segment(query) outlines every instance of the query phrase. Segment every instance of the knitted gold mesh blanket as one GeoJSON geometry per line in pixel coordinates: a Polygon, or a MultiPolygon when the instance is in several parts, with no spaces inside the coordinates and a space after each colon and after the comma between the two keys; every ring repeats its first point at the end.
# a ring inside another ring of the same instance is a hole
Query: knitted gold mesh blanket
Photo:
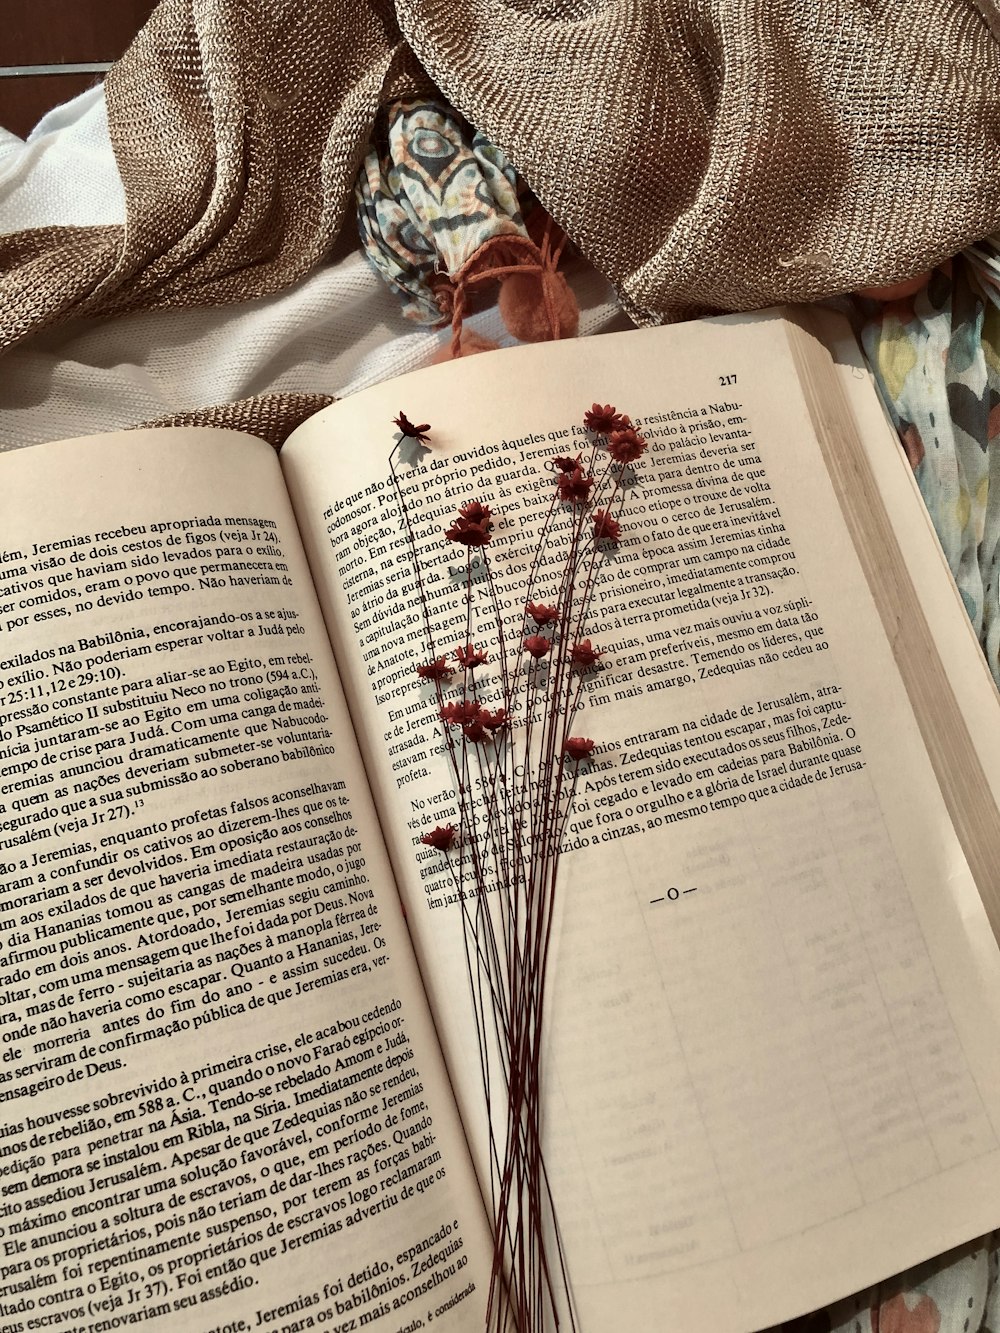
{"type": "Polygon", "coordinates": [[[200,0],[165,0],[107,80],[108,121],[128,205],[125,227],[52,227],[0,237],[0,349],[70,315],[108,315],[146,307],[230,302],[267,294],[293,282],[325,257],[350,208],[352,186],[380,108],[395,96],[439,92],[495,142],[590,261],[614,283],[627,309],[638,319],[668,319],[812,298],[896,279],[933,264],[1000,226],[1000,25],[994,0],[545,0],[397,0],[200,0]]]}

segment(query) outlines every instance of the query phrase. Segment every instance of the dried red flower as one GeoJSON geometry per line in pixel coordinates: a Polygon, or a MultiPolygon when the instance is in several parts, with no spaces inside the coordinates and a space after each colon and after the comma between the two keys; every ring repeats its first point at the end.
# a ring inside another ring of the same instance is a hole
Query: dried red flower
{"type": "Polygon", "coordinates": [[[581,455],[577,455],[575,459],[563,456],[554,457],[551,461],[554,469],[560,473],[571,473],[580,467],[581,455]]]}
{"type": "Polygon", "coordinates": [[[571,663],[575,666],[581,668],[586,668],[595,664],[605,651],[594,647],[589,638],[572,645],[570,652],[571,663]]]}
{"type": "Polygon", "coordinates": [[[441,720],[449,724],[457,726],[463,726],[477,719],[479,712],[479,706],[472,700],[464,700],[460,701],[450,701],[442,706],[439,713],[441,720]]]}
{"type": "Polygon", "coordinates": [[[420,842],[443,852],[449,851],[454,842],[458,830],[452,824],[445,826],[437,826],[428,833],[421,836],[420,842]]]}
{"type": "Polygon", "coordinates": [[[613,406],[594,403],[591,409],[585,412],[583,422],[585,428],[597,434],[607,435],[612,431],[620,429],[623,419],[613,406]]]}
{"type": "Polygon", "coordinates": [[[570,737],[564,742],[563,752],[568,758],[578,762],[589,757],[595,749],[595,742],[591,739],[580,737],[570,737]]]}
{"type": "Polygon", "coordinates": [[[499,708],[493,713],[469,699],[458,702],[449,702],[441,708],[439,715],[444,722],[454,726],[460,727],[466,737],[475,742],[482,742],[508,722],[508,714],[504,708],[499,708]]]}
{"type": "Polygon", "coordinates": [[[615,461],[621,464],[626,464],[636,461],[642,454],[646,448],[647,442],[643,436],[633,428],[629,427],[624,429],[616,430],[611,433],[608,440],[608,452],[615,461]]]}
{"type": "Polygon", "coordinates": [[[482,518],[469,518],[464,511],[473,509],[472,504],[463,507],[453,525],[445,531],[445,537],[449,540],[469,546],[483,547],[490,542],[490,526],[489,511],[486,507],[475,504],[475,510],[486,516],[482,518]]]}
{"type": "Polygon", "coordinates": [[[499,729],[507,723],[508,719],[508,715],[506,709],[501,707],[493,713],[484,708],[480,709],[478,720],[481,725],[489,731],[493,732],[499,729]]]}
{"type": "Polygon", "coordinates": [[[617,542],[620,537],[621,528],[619,523],[604,510],[598,510],[593,513],[594,540],[607,540],[617,542]]]}
{"type": "Polygon", "coordinates": [[[574,504],[587,502],[594,483],[594,478],[586,475],[578,465],[572,472],[563,472],[558,479],[558,486],[560,499],[574,504]]]}
{"type": "Polygon", "coordinates": [[[473,500],[466,503],[459,508],[459,514],[462,519],[484,526],[490,523],[492,511],[488,506],[484,506],[480,502],[473,500]]]}
{"type": "Polygon", "coordinates": [[[416,671],[421,679],[439,681],[449,679],[452,673],[444,656],[429,663],[417,666],[416,671]]]}
{"type": "Polygon", "coordinates": [[[542,626],[554,623],[558,620],[559,612],[557,607],[538,603],[528,602],[525,608],[526,615],[538,626],[542,626]]]}
{"type": "Polygon", "coordinates": [[[539,659],[547,654],[551,649],[551,641],[546,637],[539,635],[532,635],[524,639],[523,647],[526,652],[535,659],[539,659]]]}
{"type": "Polygon", "coordinates": [[[487,662],[487,652],[476,649],[473,644],[467,643],[464,647],[460,647],[455,650],[455,656],[460,666],[465,669],[472,669],[487,662]]]}
{"type": "Polygon", "coordinates": [[[398,416],[394,419],[394,423],[403,435],[413,439],[420,444],[426,444],[428,437],[427,433],[430,429],[429,423],[415,425],[410,422],[404,413],[400,412],[398,416]]]}

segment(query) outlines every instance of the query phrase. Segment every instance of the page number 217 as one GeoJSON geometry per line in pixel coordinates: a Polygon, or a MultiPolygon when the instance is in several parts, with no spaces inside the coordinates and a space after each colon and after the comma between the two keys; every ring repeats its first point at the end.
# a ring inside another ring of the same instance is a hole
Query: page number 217
{"type": "Polygon", "coordinates": [[[718,376],[718,381],[720,386],[724,386],[735,385],[737,382],[737,375],[734,373],[731,374],[718,376]]]}

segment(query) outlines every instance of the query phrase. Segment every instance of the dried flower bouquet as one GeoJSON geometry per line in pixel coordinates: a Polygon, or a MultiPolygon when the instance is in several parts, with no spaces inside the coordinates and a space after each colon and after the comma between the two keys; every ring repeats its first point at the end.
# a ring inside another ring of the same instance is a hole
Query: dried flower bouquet
{"type": "MultiPolygon", "coordinates": [[[[561,1325],[577,1327],[544,1156],[542,1034],[559,869],[578,781],[596,747],[592,739],[574,733],[586,681],[604,653],[589,637],[594,585],[621,535],[621,518],[634,466],[647,444],[628,417],[596,402],[583,418],[585,448],[578,455],[550,459],[551,485],[518,614],[505,614],[489,557],[496,527],[492,508],[475,498],[462,505],[442,537],[465,549],[464,573],[455,586],[465,614],[461,642],[446,647],[435,631],[397,446],[391,458],[392,473],[415,565],[427,656],[415,671],[433,692],[455,803],[455,820],[427,830],[419,840],[440,855],[461,910],[466,961],[478,1036],[478,1056],[489,1125],[494,1249],[487,1328],[535,1333],[561,1325]],[[557,571],[553,585],[539,586],[552,569],[557,571]]],[[[402,413],[396,420],[403,442],[428,443],[429,425],[413,426],[402,413]]]]}

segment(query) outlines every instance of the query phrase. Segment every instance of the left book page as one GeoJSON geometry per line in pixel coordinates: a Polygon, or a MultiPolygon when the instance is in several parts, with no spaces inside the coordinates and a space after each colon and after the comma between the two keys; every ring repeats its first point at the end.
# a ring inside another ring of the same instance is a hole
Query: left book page
{"type": "Polygon", "coordinates": [[[0,461],[0,1320],[4,1329],[100,1330],[136,1324],[173,1330],[375,1327],[392,1333],[419,1317],[456,1330],[481,1322],[490,1273],[486,1219],[428,1012],[364,773],[276,459],[268,445],[231,432],[171,430],[89,438],[7,454],[0,461]]]}

